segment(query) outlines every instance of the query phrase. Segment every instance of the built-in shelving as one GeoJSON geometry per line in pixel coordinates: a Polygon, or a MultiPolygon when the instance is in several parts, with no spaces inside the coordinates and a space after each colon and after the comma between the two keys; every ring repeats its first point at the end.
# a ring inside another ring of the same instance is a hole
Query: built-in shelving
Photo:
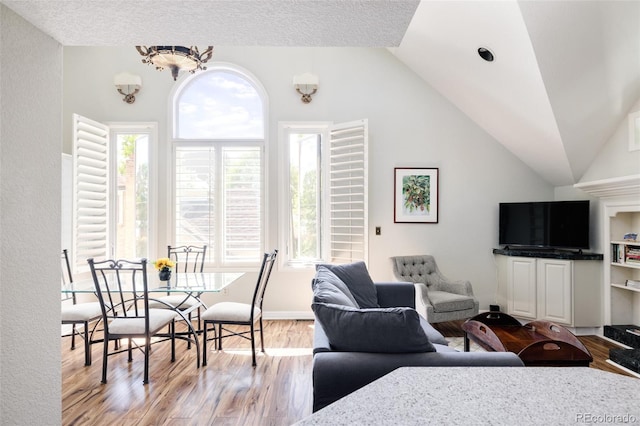
{"type": "Polygon", "coordinates": [[[629,291],[639,292],[640,294],[640,289],[626,286],[627,285],[622,284],[618,284],[612,283],[611,286],[614,287],[629,291]]]}
{"type": "Polygon", "coordinates": [[[605,252],[603,293],[604,325],[603,335],[628,347],[610,350],[610,360],[615,364],[640,374],[640,338],[627,332],[628,329],[640,329],[640,289],[628,285],[630,280],[640,282],[640,259],[636,262],[636,253],[640,253],[640,241],[623,239],[627,234],[640,233],[640,175],[633,175],[577,184],[573,186],[601,199],[601,221],[603,240],[606,244],[605,252]]]}
{"type": "Polygon", "coordinates": [[[640,292],[640,242],[633,240],[615,241],[610,242],[611,248],[611,260],[610,265],[615,269],[621,269],[618,271],[615,270],[611,272],[611,286],[626,290],[640,292]]]}
{"type": "MultiPolygon", "coordinates": [[[[615,324],[621,321],[636,323],[638,314],[635,299],[639,297],[640,289],[640,241],[632,240],[620,240],[612,239],[610,243],[609,261],[610,267],[605,275],[608,279],[608,283],[614,292],[611,296],[611,304],[612,320],[608,324],[615,324]],[[616,293],[622,289],[623,293],[616,293]]],[[[612,237],[634,229],[640,224],[640,212],[619,212],[614,216],[610,216],[610,228],[612,237]]]]}

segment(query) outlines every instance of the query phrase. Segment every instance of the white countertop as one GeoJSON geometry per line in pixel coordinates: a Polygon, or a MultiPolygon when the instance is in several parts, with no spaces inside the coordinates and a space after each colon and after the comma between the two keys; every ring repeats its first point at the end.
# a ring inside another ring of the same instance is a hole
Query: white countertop
{"type": "Polygon", "coordinates": [[[302,420],[296,425],[479,425],[556,425],[579,424],[640,424],[640,380],[587,367],[404,367],[394,371],[302,420]]]}

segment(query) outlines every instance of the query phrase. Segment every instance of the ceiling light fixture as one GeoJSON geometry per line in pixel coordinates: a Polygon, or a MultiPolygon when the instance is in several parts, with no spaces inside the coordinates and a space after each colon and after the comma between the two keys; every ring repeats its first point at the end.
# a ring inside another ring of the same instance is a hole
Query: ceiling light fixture
{"type": "Polygon", "coordinates": [[[478,48],[478,53],[481,58],[488,62],[492,62],[494,60],[494,56],[492,52],[487,48],[483,47],[479,47],[481,48],[478,48]]]}
{"type": "Polygon", "coordinates": [[[185,70],[194,74],[196,70],[207,70],[202,64],[210,60],[213,54],[213,46],[208,46],[204,52],[199,53],[197,46],[186,47],[184,46],[136,46],[137,51],[143,56],[142,62],[155,65],[156,69],[160,71],[169,68],[175,82],[180,71],[185,70]]]}

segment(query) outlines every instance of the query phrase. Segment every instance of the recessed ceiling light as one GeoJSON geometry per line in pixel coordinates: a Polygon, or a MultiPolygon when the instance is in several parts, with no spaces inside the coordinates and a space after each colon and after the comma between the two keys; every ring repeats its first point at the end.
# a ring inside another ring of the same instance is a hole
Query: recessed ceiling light
{"type": "Polygon", "coordinates": [[[478,48],[478,53],[481,58],[488,62],[492,62],[494,60],[494,56],[492,52],[488,49],[483,47],[479,47],[481,48],[478,48]]]}

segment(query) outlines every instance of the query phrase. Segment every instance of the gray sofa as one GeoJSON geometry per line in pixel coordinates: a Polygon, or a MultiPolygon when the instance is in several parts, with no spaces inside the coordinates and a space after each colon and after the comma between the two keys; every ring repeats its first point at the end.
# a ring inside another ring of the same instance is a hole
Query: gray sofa
{"type": "Polygon", "coordinates": [[[313,351],[313,412],[318,410],[402,366],[524,366],[516,354],[508,352],[460,352],[449,347],[446,339],[415,311],[415,288],[413,283],[405,282],[373,283],[368,276],[354,286],[349,280],[359,279],[365,264],[360,264],[355,275],[351,266],[320,265],[313,281],[314,299],[312,306],[315,316],[313,351]],[[353,292],[348,301],[344,301],[345,287],[353,292]],[[354,299],[359,307],[351,306],[354,299]],[[360,307],[363,303],[375,306],[360,307]],[[414,332],[405,333],[413,327],[414,332]],[[341,299],[345,305],[340,304],[341,299]]]}

